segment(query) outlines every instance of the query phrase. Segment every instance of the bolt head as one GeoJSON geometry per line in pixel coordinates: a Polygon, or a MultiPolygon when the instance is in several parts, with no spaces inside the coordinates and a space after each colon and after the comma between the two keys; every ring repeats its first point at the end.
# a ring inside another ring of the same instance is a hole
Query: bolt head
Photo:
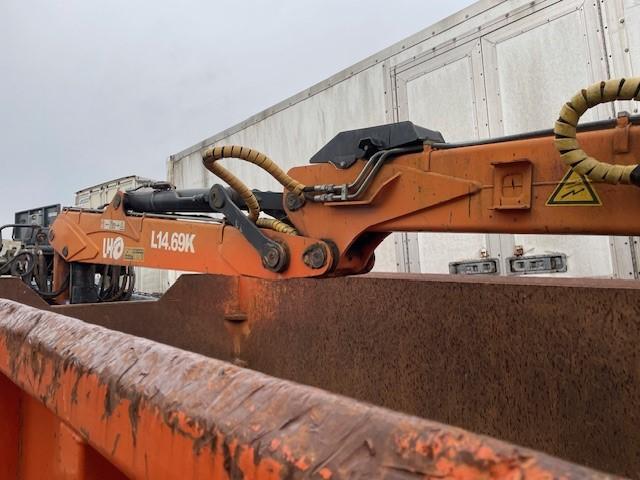
{"type": "Polygon", "coordinates": [[[274,272],[283,272],[288,266],[289,260],[289,256],[286,244],[278,242],[267,247],[267,249],[263,252],[262,261],[264,267],[274,272]]]}
{"type": "Polygon", "coordinates": [[[224,197],[223,199],[221,195],[216,195],[214,192],[213,199],[213,203],[214,207],[219,209],[223,207],[225,203],[224,197]]]}
{"type": "Polygon", "coordinates": [[[324,247],[319,244],[315,244],[306,249],[303,255],[303,263],[310,268],[315,269],[322,268],[326,264],[327,260],[327,253],[324,247]]]}
{"type": "Polygon", "coordinates": [[[303,207],[305,202],[304,196],[296,194],[292,192],[287,192],[285,199],[287,209],[291,211],[295,211],[303,207]]]}
{"type": "Polygon", "coordinates": [[[280,256],[278,250],[274,248],[270,248],[263,256],[263,261],[265,265],[269,268],[275,268],[279,262],[280,256]]]}

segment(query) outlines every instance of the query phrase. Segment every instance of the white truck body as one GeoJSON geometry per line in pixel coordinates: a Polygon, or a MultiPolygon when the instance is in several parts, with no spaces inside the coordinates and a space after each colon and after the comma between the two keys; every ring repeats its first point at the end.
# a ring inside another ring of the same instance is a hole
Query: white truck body
{"type": "MultiPolygon", "coordinates": [[[[602,79],[640,74],[640,3],[633,0],[481,0],[459,12],[246,120],[171,156],[168,161],[168,180],[180,188],[208,187],[217,180],[202,167],[200,149],[212,145],[239,144],[262,150],[286,169],[306,163],[315,152],[340,131],[405,120],[442,132],[448,142],[499,136],[552,127],[561,105],[580,88],[602,79]]],[[[568,271],[556,275],[638,278],[636,239],[627,237],[416,233],[393,234],[378,248],[376,270],[447,273],[449,262],[469,258],[478,258],[481,250],[502,261],[512,254],[515,246],[521,245],[527,254],[542,254],[549,251],[567,254],[568,271]]],[[[281,190],[280,186],[261,170],[242,162],[224,162],[252,188],[281,190]]],[[[621,110],[637,113],[637,106],[627,101],[613,105],[603,105],[587,113],[583,121],[612,118],[621,110]]]]}

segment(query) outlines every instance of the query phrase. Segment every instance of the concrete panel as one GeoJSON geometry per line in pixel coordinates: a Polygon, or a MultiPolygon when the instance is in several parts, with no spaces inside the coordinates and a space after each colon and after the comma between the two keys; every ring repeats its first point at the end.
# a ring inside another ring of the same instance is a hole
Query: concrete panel
{"type": "Polygon", "coordinates": [[[297,94],[248,118],[244,121],[212,136],[171,156],[172,161],[177,161],[184,157],[265,119],[300,102],[305,102],[310,98],[351,78],[370,68],[379,66],[385,63],[394,68],[400,68],[403,62],[412,61],[424,54],[430,55],[435,52],[450,50],[452,46],[461,45],[487,32],[495,29],[511,19],[528,15],[550,4],[557,3],[561,0],[480,0],[466,8],[381,51],[349,67],[297,94]]]}
{"type": "MultiPolygon", "coordinates": [[[[385,123],[385,110],[383,92],[383,69],[381,65],[367,70],[316,95],[303,102],[298,103],[216,143],[220,145],[240,144],[250,146],[264,152],[286,170],[292,167],[308,163],[309,158],[338,133],[342,131],[376,125],[385,123]]],[[[265,189],[282,189],[268,174],[245,162],[230,160],[222,162],[254,188],[265,189]]],[[[207,185],[214,183],[214,176],[207,174],[207,185]]]]}
{"type": "Polygon", "coordinates": [[[639,25],[640,25],[640,1],[636,0],[624,0],[624,16],[619,18],[616,23],[619,25],[627,24],[625,30],[629,43],[628,48],[631,61],[632,70],[635,72],[640,72],[640,29],[633,27],[639,25]],[[620,23],[620,19],[624,19],[624,22],[620,23]]]}
{"type": "MultiPolygon", "coordinates": [[[[385,111],[384,100],[381,94],[384,90],[382,65],[379,65],[340,83],[333,87],[272,115],[259,122],[215,142],[216,146],[235,144],[250,146],[267,154],[285,170],[307,163],[310,157],[334,136],[341,131],[385,123],[385,111]]],[[[217,180],[202,167],[200,153],[196,151],[184,157],[172,159],[169,164],[169,179],[179,188],[211,186],[217,180]]],[[[254,166],[244,162],[231,159],[221,162],[253,188],[281,190],[281,186],[266,173],[254,166]]]]}
{"type": "MultiPolygon", "coordinates": [[[[435,54],[463,45],[516,20],[532,14],[553,4],[559,3],[560,0],[512,0],[498,1],[477,1],[464,10],[452,15],[391,47],[394,53],[389,59],[391,65],[401,68],[403,64],[413,62],[418,59],[427,58],[435,54]]],[[[383,51],[375,57],[383,57],[383,51]]]]}
{"type": "Polygon", "coordinates": [[[396,244],[399,240],[401,234],[392,234],[381,243],[376,250],[375,255],[376,260],[372,272],[395,272],[399,271],[399,267],[396,254],[396,244]]]}

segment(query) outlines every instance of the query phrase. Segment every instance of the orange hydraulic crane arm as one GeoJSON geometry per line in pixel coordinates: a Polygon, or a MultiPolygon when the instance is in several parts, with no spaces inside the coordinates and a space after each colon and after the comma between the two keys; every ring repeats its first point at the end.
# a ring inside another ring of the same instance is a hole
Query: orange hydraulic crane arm
{"type": "Polygon", "coordinates": [[[78,209],[68,209],[61,213],[55,223],[50,241],[67,262],[79,262],[109,265],[127,265],[229,275],[243,275],[266,278],[319,276],[327,272],[328,264],[313,270],[302,262],[289,262],[289,258],[301,258],[310,246],[325,243],[311,238],[270,231],[266,231],[267,238],[273,242],[273,249],[267,249],[263,256],[246,239],[238,228],[223,222],[205,221],[193,219],[183,220],[125,213],[122,207],[114,207],[113,202],[101,213],[93,213],[78,209]]]}
{"type": "Polygon", "coordinates": [[[138,266],[272,278],[309,277],[366,272],[373,266],[373,250],[392,231],[487,232],[640,235],[640,168],[636,164],[640,149],[640,120],[623,115],[616,120],[589,124],[576,133],[577,120],[588,107],[617,98],[633,98],[640,89],[640,79],[611,80],[583,90],[563,107],[555,130],[466,144],[445,144],[440,134],[405,122],[340,133],[316,154],[309,165],[283,172],[272,160],[255,150],[236,146],[214,147],[203,152],[204,166],[222,177],[233,189],[215,185],[209,190],[175,191],[164,185],[151,192],[119,192],[104,211],[64,210],[50,230],[50,242],[65,263],[138,266]],[[226,157],[236,157],[264,168],[284,186],[284,194],[252,191],[216,161],[226,157]],[[205,217],[179,217],[176,212],[216,212],[225,217],[223,221],[205,217]],[[261,208],[275,218],[259,218],[261,208]]]}
{"type": "MultiPolygon", "coordinates": [[[[564,234],[640,234],[640,191],[635,185],[614,185],[587,179],[562,164],[553,143],[553,137],[549,134],[505,141],[458,146],[427,144],[422,152],[400,155],[384,166],[373,181],[366,194],[356,201],[309,202],[297,211],[288,210],[288,216],[301,234],[319,238],[328,238],[335,242],[341,252],[346,252],[363,234],[377,232],[414,231],[564,234]]],[[[585,149],[602,159],[620,165],[634,165],[640,151],[640,126],[632,125],[627,117],[622,117],[614,127],[583,132],[578,136],[585,149]]],[[[304,183],[314,184],[328,178],[333,183],[346,183],[355,174],[350,171],[336,169],[330,164],[294,168],[289,174],[304,183]]]]}

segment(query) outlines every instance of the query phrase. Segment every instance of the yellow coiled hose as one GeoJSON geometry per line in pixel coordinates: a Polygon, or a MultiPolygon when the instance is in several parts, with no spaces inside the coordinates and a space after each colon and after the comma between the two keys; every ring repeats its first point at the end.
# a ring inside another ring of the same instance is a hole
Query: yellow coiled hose
{"type": "Polygon", "coordinates": [[[248,218],[260,227],[268,228],[281,233],[297,235],[297,231],[292,227],[276,219],[259,218],[260,206],[254,194],[245,184],[226,168],[216,162],[224,158],[237,158],[253,164],[265,170],[288,190],[301,196],[305,186],[289,176],[265,154],[249,148],[235,145],[226,146],[210,147],[202,152],[203,166],[224,181],[242,197],[249,211],[248,218]]]}
{"type": "Polygon", "coordinates": [[[562,107],[554,129],[556,147],[561,154],[562,160],[576,172],[593,180],[616,184],[621,183],[628,184],[632,183],[631,172],[639,165],[614,165],[603,162],[591,157],[581,149],[576,137],[576,127],[581,116],[589,109],[599,104],[619,100],[640,100],[640,77],[613,79],[596,83],[582,90],[572,97],[570,101],[562,107]]]}
{"type": "Polygon", "coordinates": [[[291,235],[299,235],[296,229],[283,222],[276,219],[266,218],[258,218],[256,224],[258,227],[270,229],[280,233],[291,235]]]}

